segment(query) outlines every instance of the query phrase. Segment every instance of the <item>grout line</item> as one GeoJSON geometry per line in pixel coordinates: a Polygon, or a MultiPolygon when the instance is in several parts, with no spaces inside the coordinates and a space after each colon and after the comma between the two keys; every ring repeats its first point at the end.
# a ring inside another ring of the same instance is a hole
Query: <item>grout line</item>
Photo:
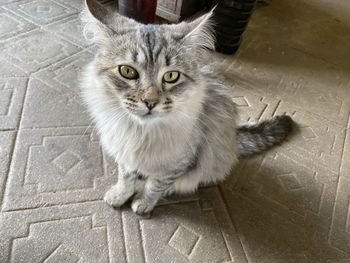
{"type": "Polygon", "coordinates": [[[125,262],[127,263],[129,262],[129,258],[126,246],[126,238],[125,233],[128,231],[124,228],[126,228],[126,225],[124,221],[125,221],[124,218],[125,211],[121,211],[120,215],[121,221],[121,227],[123,238],[123,250],[125,257],[125,262]]]}
{"type": "Polygon", "coordinates": [[[275,117],[275,115],[277,111],[280,106],[280,105],[282,102],[282,100],[278,100],[276,107],[271,114],[271,117],[275,117]]]}
{"type": "MultiPolygon", "coordinates": [[[[345,162],[345,158],[344,154],[346,146],[347,146],[346,143],[349,136],[350,131],[348,130],[345,135],[342,149],[341,153],[342,159],[341,163],[339,167],[338,174],[337,186],[336,191],[336,195],[334,200],[334,204],[332,213],[332,217],[329,228],[327,240],[329,244],[333,244],[332,243],[330,239],[333,226],[334,222],[337,199],[338,199],[340,184],[340,180],[342,176],[342,171],[343,165],[345,162]]],[[[349,115],[347,124],[347,128],[350,124],[350,113],[349,115]]]]}
{"type": "Polygon", "coordinates": [[[5,169],[5,175],[3,180],[3,184],[0,190],[0,212],[2,212],[2,205],[4,197],[5,192],[7,187],[6,188],[8,178],[10,171],[10,169],[14,152],[16,141],[17,136],[18,132],[14,132],[16,133],[10,145],[11,149],[9,153],[10,158],[9,159],[7,166],[5,169]]]}
{"type": "Polygon", "coordinates": [[[224,231],[222,229],[220,230],[222,237],[223,237],[226,248],[226,250],[228,254],[230,257],[231,261],[234,261],[234,256],[231,252],[229,248],[229,243],[228,245],[227,236],[226,238],[224,231]]]}
{"type": "Polygon", "coordinates": [[[67,206],[83,204],[88,203],[96,203],[103,202],[103,200],[101,199],[96,199],[92,200],[75,201],[64,203],[62,203],[52,204],[36,206],[36,207],[21,208],[17,208],[5,211],[1,211],[1,213],[6,214],[8,214],[18,212],[34,210],[45,209],[61,207],[65,207],[67,206]]]}
{"type": "Polygon", "coordinates": [[[8,129],[0,129],[0,132],[16,132],[19,130],[16,128],[12,128],[14,129],[10,128],[8,129]]]}
{"type": "Polygon", "coordinates": [[[146,260],[146,256],[145,252],[146,250],[144,238],[144,235],[141,224],[141,220],[137,219],[138,222],[137,222],[139,233],[140,231],[140,237],[142,252],[143,262],[146,263],[147,263],[146,260]]]}
{"type": "MultiPolygon", "coordinates": [[[[3,209],[3,202],[5,195],[5,194],[7,187],[9,175],[10,174],[13,161],[14,154],[17,147],[17,140],[19,132],[17,131],[15,135],[15,137],[12,143],[12,149],[10,153],[10,158],[5,176],[2,187],[0,190],[0,211],[4,210],[3,209]]],[[[19,129],[20,127],[23,114],[24,106],[26,99],[29,86],[30,76],[31,75],[29,75],[26,81],[26,86],[23,97],[22,102],[21,100],[22,105],[19,116],[20,116],[17,124],[19,129]]]]}
{"type": "Polygon", "coordinates": [[[263,102],[265,105],[257,118],[258,121],[261,121],[261,117],[263,116],[266,111],[267,107],[268,109],[269,104],[264,102],[263,102]]]}
{"type": "Polygon", "coordinates": [[[41,263],[43,263],[47,262],[48,258],[49,260],[51,256],[54,255],[55,252],[59,250],[58,249],[62,246],[62,242],[60,243],[59,244],[59,245],[55,247],[51,252],[50,250],[50,253],[46,256],[45,257],[41,263]]]}
{"type": "Polygon", "coordinates": [[[219,184],[218,188],[221,198],[222,199],[228,216],[237,234],[238,239],[241,245],[242,249],[244,253],[245,259],[246,257],[247,262],[253,262],[248,259],[248,254],[243,244],[241,237],[234,219],[233,218],[230,213],[230,210],[229,210],[227,201],[224,194],[223,193],[222,186],[220,185],[219,184]]]}
{"type": "MultiPolygon", "coordinates": [[[[72,60],[71,62],[65,65],[66,66],[74,62],[81,57],[81,54],[88,52],[87,48],[83,48],[78,46],[75,46],[80,49],[78,51],[74,53],[66,56],[56,61],[54,61],[47,65],[41,67],[30,73],[33,74],[33,78],[34,78],[40,81],[49,86],[53,85],[52,84],[42,80],[35,75],[39,74],[46,70],[48,70],[57,66],[61,63],[63,63],[67,61],[72,60]]],[[[64,38],[60,37],[61,38],[65,41],[71,43],[64,38]]],[[[44,30],[47,32],[53,34],[51,31],[44,30]]]]}

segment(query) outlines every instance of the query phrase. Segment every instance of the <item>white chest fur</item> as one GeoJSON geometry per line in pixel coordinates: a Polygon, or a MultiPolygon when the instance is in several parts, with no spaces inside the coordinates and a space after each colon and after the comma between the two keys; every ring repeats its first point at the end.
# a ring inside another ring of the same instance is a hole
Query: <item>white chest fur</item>
{"type": "Polygon", "coordinates": [[[117,162],[122,164],[130,170],[136,170],[144,174],[153,175],[161,174],[174,165],[184,154],[190,150],[193,143],[192,132],[192,123],[187,123],[185,127],[183,123],[169,123],[162,125],[147,125],[143,126],[132,123],[126,119],[122,119],[112,125],[105,124],[101,128],[101,137],[103,145],[110,154],[115,157],[117,162]]]}

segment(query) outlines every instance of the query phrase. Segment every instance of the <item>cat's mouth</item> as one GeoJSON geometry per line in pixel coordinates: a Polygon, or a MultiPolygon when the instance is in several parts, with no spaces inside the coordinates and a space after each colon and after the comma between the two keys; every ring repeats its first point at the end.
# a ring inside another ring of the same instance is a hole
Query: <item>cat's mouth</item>
{"type": "Polygon", "coordinates": [[[149,111],[143,114],[140,114],[139,117],[140,119],[145,120],[152,120],[160,118],[164,116],[165,115],[161,112],[150,110],[149,111]]]}
{"type": "Polygon", "coordinates": [[[150,111],[149,111],[141,117],[145,118],[149,118],[153,117],[153,113],[150,111]]]}

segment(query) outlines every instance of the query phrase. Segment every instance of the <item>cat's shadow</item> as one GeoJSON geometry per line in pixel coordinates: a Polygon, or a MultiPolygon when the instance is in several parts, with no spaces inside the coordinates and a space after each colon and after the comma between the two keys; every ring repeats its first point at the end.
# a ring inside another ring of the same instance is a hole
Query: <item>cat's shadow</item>
{"type": "MultiPolygon", "coordinates": [[[[181,226],[192,231],[197,235],[204,239],[204,243],[217,242],[222,241],[221,246],[228,246],[228,250],[243,250],[246,256],[261,260],[251,262],[317,262],[339,259],[336,254],[342,254],[346,259],[346,252],[338,253],[329,242],[330,218],[324,219],[324,215],[318,214],[321,204],[320,190],[309,185],[305,187],[286,181],[287,186],[281,186],[281,179],[276,176],[281,171],[274,171],[272,166],[258,173],[259,178],[242,175],[235,179],[234,174],[220,185],[200,189],[198,195],[187,197],[173,197],[171,201],[157,206],[151,216],[139,217],[144,227],[159,228],[159,235],[165,235],[169,232],[167,238],[174,236],[174,230],[181,226]],[[237,241],[236,245],[240,243],[242,247],[233,247],[225,241],[224,234],[237,241]],[[216,236],[222,234],[222,240],[216,236]]],[[[331,201],[328,206],[323,206],[322,209],[332,210],[330,206],[334,205],[331,201]]]]}

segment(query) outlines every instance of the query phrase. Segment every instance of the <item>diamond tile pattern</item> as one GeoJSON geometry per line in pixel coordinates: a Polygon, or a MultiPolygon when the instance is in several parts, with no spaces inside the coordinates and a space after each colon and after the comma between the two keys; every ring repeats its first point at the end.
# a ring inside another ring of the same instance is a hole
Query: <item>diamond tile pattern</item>
{"type": "Polygon", "coordinates": [[[59,34],[63,38],[77,45],[84,47],[88,46],[88,42],[84,40],[83,31],[83,27],[78,16],[78,14],[69,17],[54,23],[50,24],[44,28],[49,31],[55,34],[59,34]]]}
{"type": "Polygon", "coordinates": [[[27,32],[35,28],[36,28],[33,24],[25,20],[19,16],[13,15],[15,14],[10,14],[5,10],[2,8],[0,8],[0,41],[2,41],[10,38],[18,34],[27,32]]]}
{"type": "Polygon", "coordinates": [[[175,230],[175,231],[168,244],[172,247],[177,250],[182,254],[186,256],[190,256],[194,248],[198,242],[199,240],[199,236],[181,225],[175,230]]]}
{"type": "Polygon", "coordinates": [[[32,0],[28,1],[22,1],[13,3],[5,6],[6,9],[10,10],[37,24],[42,25],[55,21],[70,15],[78,12],[78,10],[60,1],[46,0],[32,0]]]}
{"type": "Polygon", "coordinates": [[[285,174],[277,175],[277,176],[281,182],[282,186],[288,191],[297,190],[301,188],[302,187],[300,183],[299,183],[295,173],[288,173],[290,174],[285,174]]]}
{"type": "Polygon", "coordinates": [[[21,35],[6,42],[4,41],[2,53],[7,59],[26,71],[27,72],[31,72],[39,70],[39,69],[47,66],[77,52],[80,48],[53,34],[40,29],[26,34],[21,35]]]}
{"type": "Polygon", "coordinates": [[[117,210],[108,207],[102,200],[104,192],[117,180],[117,165],[101,149],[96,132],[90,125],[90,121],[80,100],[78,77],[82,67],[92,58],[95,50],[84,41],[78,15],[82,5],[82,0],[0,0],[0,262],[115,262],[119,263],[198,262],[243,262],[275,263],[280,262],[303,263],[316,262],[339,263],[350,262],[350,18],[350,5],[348,1],[312,0],[259,1],[244,36],[240,50],[233,57],[213,53],[216,68],[225,78],[233,93],[232,99],[237,105],[239,122],[253,122],[281,114],[290,114],[299,125],[294,134],[285,143],[262,154],[241,160],[224,183],[206,188],[191,196],[175,197],[160,201],[151,218],[139,218],[127,207],[117,210]]]}
{"type": "Polygon", "coordinates": [[[70,170],[75,166],[81,161],[80,157],[73,153],[69,151],[65,151],[62,153],[53,160],[53,163],[65,174],[67,174],[69,170],[70,170]]]}

